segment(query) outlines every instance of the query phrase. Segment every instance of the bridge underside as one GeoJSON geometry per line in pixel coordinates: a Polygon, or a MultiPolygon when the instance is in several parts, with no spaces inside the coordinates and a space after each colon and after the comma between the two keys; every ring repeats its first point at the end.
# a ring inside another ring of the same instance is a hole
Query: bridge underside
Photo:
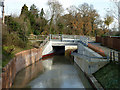
{"type": "Polygon", "coordinates": [[[65,46],[53,46],[53,51],[55,55],[64,55],[65,53],[65,46]]]}
{"type": "Polygon", "coordinates": [[[52,46],[77,46],[77,42],[67,42],[55,41],[50,41],[52,42],[52,46]]]}
{"type": "Polygon", "coordinates": [[[60,54],[61,52],[62,55],[66,53],[64,52],[69,49],[77,49],[77,42],[67,42],[55,41],[51,41],[52,43],[53,50],[55,53],[56,54],[60,54]]]}

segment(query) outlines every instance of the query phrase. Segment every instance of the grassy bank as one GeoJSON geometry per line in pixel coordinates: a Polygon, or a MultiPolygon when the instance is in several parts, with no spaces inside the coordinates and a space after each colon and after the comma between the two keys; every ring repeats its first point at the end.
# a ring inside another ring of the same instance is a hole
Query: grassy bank
{"type": "Polygon", "coordinates": [[[26,50],[34,48],[32,46],[28,46],[24,48],[17,47],[13,46],[4,46],[2,50],[2,67],[6,66],[9,62],[15,55],[16,53],[26,50]]]}
{"type": "Polygon", "coordinates": [[[104,88],[119,88],[120,90],[120,77],[119,79],[120,74],[119,69],[120,71],[120,65],[115,63],[116,62],[112,62],[110,63],[109,63],[105,66],[99,70],[97,72],[93,74],[96,78],[101,84],[104,88]]]}

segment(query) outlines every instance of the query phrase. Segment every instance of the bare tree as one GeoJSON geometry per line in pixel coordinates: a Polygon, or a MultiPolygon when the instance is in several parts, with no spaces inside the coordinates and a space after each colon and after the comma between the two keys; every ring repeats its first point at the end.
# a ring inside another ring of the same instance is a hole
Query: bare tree
{"type": "Polygon", "coordinates": [[[73,5],[68,8],[67,7],[67,11],[70,12],[68,13],[74,16],[76,15],[78,11],[76,6],[73,5]]]}
{"type": "Polygon", "coordinates": [[[113,2],[113,6],[112,9],[108,10],[107,12],[108,12],[113,15],[113,16],[117,21],[118,19],[118,26],[119,24],[118,28],[120,32],[120,1],[116,0],[110,0],[113,2]]]}
{"type": "Polygon", "coordinates": [[[63,10],[62,5],[56,0],[49,0],[47,4],[49,5],[50,12],[51,12],[50,25],[50,34],[51,32],[51,31],[53,20],[55,24],[55,20],[56,22],[61,14],[62,14],[63,10]]]}

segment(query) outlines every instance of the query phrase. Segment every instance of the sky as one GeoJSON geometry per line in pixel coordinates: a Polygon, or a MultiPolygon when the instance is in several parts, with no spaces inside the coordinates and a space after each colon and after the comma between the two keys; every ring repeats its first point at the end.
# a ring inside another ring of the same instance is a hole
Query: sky
{"type": "MultiPolygon", "coordinates": [[[[15,15],[19,15],[21,11],[22,6],[25,4],[30,8],[31,5],[34,4],[36,5],[39,10],[41,10],[42,7],[44,10],[45,11],[47,11],[49,7],[48,6],[47,4],[48,0],[4,0],[5,2],[5,15],[12,15],[10,14],[15,15]]],[[[100,15],[102,17],[100,18],[104,18],[107,12],[105,11],[112,6],[113,2],[110,0],[58,0],[63,6],[64,10],[65,9],[71,6],[72,5],[73,5],[77,6],[84,3],[88,3],[90,5],[91,3],[100,15]]],[[[0,18],[2,15],[1,13],[2,9],[0,6],[0,18]]],[[[120,0],[116,0],[114,1],[118,1],[120,0]]]]}
{"type": "MultiPolygon", "coordinates": [[[[33,4],[34,4],[38,7],[39,11],[41,8],[45,8],[43,9],[46,10],[48,9],[47,1],[49,0],[5,0],[5,13],[6,15],[15,14],[19,15],[21,11],[22,6],[25,4],[29,7],[33,4]]],[[[85,2],[89,4],[93,4],[94,8],[97,9],[98,12],[103,18],[106,12],[105,8],[106,9],[109,8],[111,4],[111,1],[109,0],[57,0],[63,5],[64,9],[70,7],[68,6],[73,5],[77,6],[85,2]]],[[[1,16],[1,11],[0,14],[1,16]]]]}

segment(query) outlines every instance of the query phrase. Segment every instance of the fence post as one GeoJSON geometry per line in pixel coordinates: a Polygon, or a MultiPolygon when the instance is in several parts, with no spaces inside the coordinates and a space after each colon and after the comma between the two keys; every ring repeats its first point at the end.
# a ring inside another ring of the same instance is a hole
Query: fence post
{"type": "Polygon", "coordinates": [[[112,62],[112,49],[110,52],[110,62],[112,62]]]}
{"type": "Polygon", "coordinates": [[[113,61],[115,61],[115,52],[113,50],[113,61]]]}
{"type": "Polygon", "coordinates": [[[109,52],[107,56],[107,61],[109,61],[109,52]]]}
{"type": "Polygon", "coordinates": [[[120,52],[118,52],[118,62],[120,65],[120,52]]]}

